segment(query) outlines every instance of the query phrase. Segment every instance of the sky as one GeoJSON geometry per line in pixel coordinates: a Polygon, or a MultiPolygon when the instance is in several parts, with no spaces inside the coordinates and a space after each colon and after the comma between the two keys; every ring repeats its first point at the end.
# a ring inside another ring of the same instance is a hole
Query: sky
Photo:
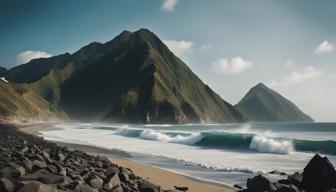
{"type": "Polygon", "coordinates": [[[232,104],[236,104],[247,92],[250,88],[261,82],[278,92],[296,104],[299,108],[317,121],[336,121],[336,10],[336,1],[332,0],[315,1],[311,0],[253,0],[249,1],[239,0],[103,0],[96,1],[90,0],[62,0],[54,1],[48,0],[12,1],[0,0],[0,66],[8,68],[27,62],[33,58],[53,56],[67,52],[72,53],[92,41],[103,42],[109,41],[124,30],[135,31],[141,28],[147,28],[160,37],[168,47],[188,65],[202,80],[216,91],[224,99],[232,104]]]}

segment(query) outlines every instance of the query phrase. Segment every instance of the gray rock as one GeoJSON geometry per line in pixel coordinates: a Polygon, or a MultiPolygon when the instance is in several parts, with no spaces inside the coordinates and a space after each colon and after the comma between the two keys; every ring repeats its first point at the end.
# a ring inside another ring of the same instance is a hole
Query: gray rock
{"type": "Polygon", "coordinates": [[[7,192],[13,192],[14,190],[14,185],[9,179],[5,178],[1,178],[0,181],[0,191],[7,192]]]}
{"type": "Polygon", "coordinates": [[[288,179],[287,179],[289,183],[294,184],[296,186],[301,188],[302,186],[303,175],[299,173],[295,173],[292,175],[288,176],[288,179]]]}
{"type": "Polygon", "coordinates": [[[261,175],[257,175],[259,176],[256,176],[252,179],[248,179],[247,182],[247,190],[250,192],[256,192],[269,191],[276,190],[276,188],[268,179],[261,175]]]}
{"type": "Polygon", "coordinates": [[[102,187],[103,183],[103,180],[100,178],[96,176],[97,177],[92,178],[89,182],[91,187],[98,189],[102,188],[103,186],[102,187]]]}
{"type": "Polygon", "coordinates": [[[78,175],[76,175],[72,177],[73,180],[78,182],[79,183],[85,183],[82,177],[78,175]]]}
{"type": "Polygon", "coordinates": [[[22,154],[26,153],[28,150],[29,152],[29,148],[26,146],[24,146],[19,152],[22,154]]]}
{"type": "Polygon", "coordinates": [[[59,184],[64,182],[65,181],[64,176],[54,174],[49,172],[44,169],[40,169],[31,174],[27,175],[22,178],[25,180],[37,180],[42,182],[46,184],[59,184]]]}
{"type": "Polygon", "coordinates": [[[92,188],[88,185],[80,183],[76,185],[75,190],[77,192],[98,192],[98,190],[92,188]]]}
{"type": "Polygon", "coordinates": [[[24,183],[22,186],[17,192],[57,192],[57,189],[53,188],[54,187],[49,186],[37,181],[31,181],[24,183]]]}
{"type": "Polygon", "coordinates": [[[39,160],[34,160],[32,162],[33,164],[32,168],[33,170],[42,169],[46,168],[47,165],[45,164],[47,163],[39,160]]]}
{"type": "Polygon", "coordinates": [[[121,181],[126,182],[128,182],[129,181],[129,177],[127,173],[123,172],[122,172],[118,174],[121,181]]]}
{"type": "Polygon", "coordinates": [[[65,156],[61,153],[58,153],[57,156],[57,160],[61,161],[61,162],[65,160],[65,156]]]}
{"type": "Polygon", "coordinates": [[[44,159],[49,159],[50,157],[49,153],[45,152],[47,151],[42,151],[41,154],[44,159]]]}
{"type": "Polygon", "coordinates": [[[115,174],[110,177],[106,183],[105,182],[104,188],[109,189],[114,188],[118,186],[120,186],[121,183],[119,178],[118,174],[115,173],[115,174]]]}
{"type": "Polygon", "coordinates": [[[52,165],[47,165],[47,168],[46,169],[51,172],[54,173],[58,173],[56,166],[52,165]]]}
{"type": "MultiPolygon", "coordinates": [[[[144,182],[139,183],[139,188],[141,192],[160,192],[160,187],[157,186],[153,184],[146,181],[142,181],[144,182]]],[[[179,188],[178,189],[181,191],[188,191],[188,187],[179,187],[175,186],[175,189],[179,188]],[[182,189],[184,190],[181,190],[182,189]]]]}
{"type": "Polygon", "coordinates": [[[327,157],[322,158],[320,155],[316,154],[309,162],[307,166],[304,168],[302,184],[303,188],[304,189],[309,192],[323,191],[329,188],[336,188],[336,171],[332,164],[330,162],[327,157]]]}
{"type": "Polygon", "coordinates": [[[24,176],[26,172],[24,168],[21,166],[11,162],[8,164],[14,169],[14,173],[16,176],[20,176],[20,177],[24,176]]]}
{"type": "Polygon", "coordinates": [[[277,187],[277,192],[300,192],[300,190],[294,185],[293,184],[287,185],[279,183],[275,183],[276,189],[277,187]]]}
{"type": "Polygon", "coordinates": [[[15,171],[13,168],[9,167],[6,167],[0,170],[0,177],[12,177],[15,171]]]}
{"type": "Polygon", "coordinates": [[[32,170],[33,164],[31,160],[27,158],[26,157],[23,161],[23,165],[25,169],[29,172],[33,171],[32,170]]]}

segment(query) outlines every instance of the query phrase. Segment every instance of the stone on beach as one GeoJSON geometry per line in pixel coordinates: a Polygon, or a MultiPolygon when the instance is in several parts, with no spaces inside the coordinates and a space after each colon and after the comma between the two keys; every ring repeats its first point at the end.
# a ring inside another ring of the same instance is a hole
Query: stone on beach
{"type": "Polygon", "coordinates": [[[132,170],[118,166],[110,162],[107,158],[99,156],[95,157],[80,151],[72,151],[66,148],[50,142],[45,141],[39,137],[23,133],[18,131],[9,125],[4,125],[0,124],[0,183],[0,191],[9,192],[17,191],[20,192],[44,192],[69,191],[90,192],[107,191],[122,192],[126,191],[143,192],[157,192],[161,191],[159,187],[133,174],[132,170]]]}
{"type": "Polygon", "coordinates": [[[239,190],[246,192],[261,192],[265,191],[270,192],[332,192],[336,191],[336,171],[334,167],[330,162],[327,157],[321,157],[320,155],[316,154],[309,162],[304,169],[303,173],[294,173],[293,175],[289,175],[287,179],[283,179],[278,181],[274,183],[270,182],[267,178],[261,175],[256,176],[252,179],[247,179],[247,189],[239,190]]]}
{"type": "Polygon", "coordinates": [[[321,191],[325,190],[329,188],[336,188],[336,171],[334,167],[330,162],[327,157],[322,158],[320,155],[315,155],[310,161],[304,170],[302,183],[303,187],[306,191],[321,191]]]}

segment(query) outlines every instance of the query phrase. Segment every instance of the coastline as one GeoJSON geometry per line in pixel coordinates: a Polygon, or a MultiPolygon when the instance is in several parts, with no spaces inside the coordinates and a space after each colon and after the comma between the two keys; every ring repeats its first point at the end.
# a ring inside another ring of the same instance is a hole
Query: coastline
{"type": "MultiPolygon", "coordinates": [[[[128,153],[119,151],[113,151],[97,147],[85,145],[67,143],[55,141],[50,141],[62,146],[65,146],[71,149],[76,150],[80,150],[88,153],[94,155],[98,155],[107,157],[112,163],[116,163],[120,166],[128,168],[134,171],[135,174],[154,184],[161,186],[163,190],[170,190],[175,191],[174,186],[184,187],[188,187],[188,191],[199,192],[209,191],[216,192],[229,192],[234,191],[228,187],[216,185],[206,181],[199,181],[196,179],[185,176],[172,171],[133,161],[125,158],[129,158],[131,157],[128,153]]],[[[52,123],[29,123],[23,124],[13,123],[11,124],[15,126],[21,131],[30,134],[37,135],[40,130],[46,129],[53,125],[52,123]]]]}

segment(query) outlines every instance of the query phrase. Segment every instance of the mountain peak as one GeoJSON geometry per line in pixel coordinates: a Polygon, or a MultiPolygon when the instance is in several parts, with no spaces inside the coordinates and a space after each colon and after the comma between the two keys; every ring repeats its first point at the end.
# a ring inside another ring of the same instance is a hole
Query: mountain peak
{"type": "Polygon", "coordinates": [[[248,92],[238,103],[235,107],[247,117],[252,121],[261,122],[295,122],[314,121],[309,116],[305,114],[293,103],[278,93],[268,87],[262,83],[259,83],[248,91],[248,92]]]}
{"type": "Polygon", "coordinates": [[[258,91],[262,91],[271,90],[271,89],[261,82],[259,83],[253,87],[251,89],[252,92],[258,91]]]}
{"type": "Polygon", "coordinates": [[[267,87],[266,85],[261,82],[259,83],[254,87],[264,88],[267,87]]]}

